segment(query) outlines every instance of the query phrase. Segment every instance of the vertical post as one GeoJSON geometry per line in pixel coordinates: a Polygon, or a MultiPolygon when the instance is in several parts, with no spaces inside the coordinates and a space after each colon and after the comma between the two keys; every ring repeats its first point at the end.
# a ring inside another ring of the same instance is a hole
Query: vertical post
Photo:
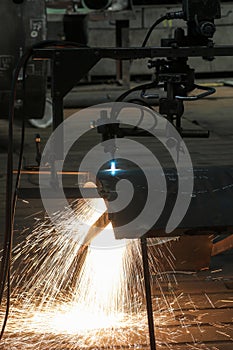
{"type": "MultiPolygon", "coordinates": [[[[119,47],[129,47],[129,20],[116,20],[116,46],[119,47]]],[[[130,83],[130,71],[129,73],[130,67],[130,63],[128,60],[124,61],[117,60],[116,63],[116,72],[117,80],[122,81],[124,86],[125,86],[129,87],[130,83]]]]}
{"type": "MultiPolygon", "coordinates": [[[[52,103],[53,113],[53,131],[62,124],[63,120],[63,99],[64,95],[62,91],[61,84],[59,78],[61,71],[65,67],[62,67],[61,56],[59,51],[56,51],[52,60],[52,65],[51,88],[52,103]]],[[[59,160],[63,160],[64,156],[64,141],[63,128],[61,127],[59,135],[59,139],[53,140],[54,146],[53,152],[55,157],[54,161],[59,160]]]]}
{"type": "MultiPolygon", "coordinates": [[[[53,139],[54,145],[54,150],[53,150],[55,158],[54,160],[63,160],[64,158],[64,141],[63,126],[61,125],[63,121],[63,97],[59,97],[55,96],[56,97],[52,97],[53,117],[53,130],[54,130],[58,127],[60,127],[59,133],[59,137],[55,137],[57,139],[53,139]]],[[[58,133],[56,133],[57,135],[58,136],[58,133]]]]}
{"type": "Polygon", "coordinates": [[[141,241],[142,258],[143,264],[144,282],[145,286],[146,300],[147,311],[148,323],[150,342],[150,349],[152,350],[156,350],[156,344],[154,328],[153,310],[152,307],[151,287],[150,280],[150,274],[148,260],[148,256],[147,239],[143,236],[140,241],[141,241]]]}
{"type": "Polygon", "coordinates": [[[52,60],[51,93],[52,101],[53,123],[53,131],[59,127],[60,127],[56,132],[56,137],[53,135],[51,147],[50,161],[51,171],[51,175],[50,184],[52,188],[59,188],[59,182],[57,173],[56,168],[56,162],[64,159],[64,133],[62,124],[63,120],[63,96],[59,82],[59,73],[60,75],[59,69],[61,69],[61,59],[60,54],[57,50],[52,60]]]}

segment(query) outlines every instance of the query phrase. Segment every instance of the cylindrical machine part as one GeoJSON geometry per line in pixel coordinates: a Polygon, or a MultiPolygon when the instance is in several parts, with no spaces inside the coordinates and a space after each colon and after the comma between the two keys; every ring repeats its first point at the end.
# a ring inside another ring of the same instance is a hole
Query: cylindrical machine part
{"type": "Polygon", "coordinates": [[[98,10],[100,10],[105,9],[109,7],[112,1],[110,0],[82,0],[82,6],[87,9],[98,10]]]}

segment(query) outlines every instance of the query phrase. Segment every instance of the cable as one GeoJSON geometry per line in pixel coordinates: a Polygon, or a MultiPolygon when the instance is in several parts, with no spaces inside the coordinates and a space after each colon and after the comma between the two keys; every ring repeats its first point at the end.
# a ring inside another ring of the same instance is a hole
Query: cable
{"type": "Polygon", "coordinates": [[[7,169],[6,192],[6,201],[5,224],[5,233],[4,240],[3,255],[1,264],[0,279],[1,283],[0,288],[0,305],[2,302],[6,281],[7,279],[7,302],[4,320],[1,331],[0,338],[1,339],[3,335],[6,325],[9,312],[10,302],[10,264],[12,247],[13,237],[13,228],[15,211],[17,196],[17,189],[19,184],[20,176],[20,172],[22,161],[23,148],[24,138],[24,121],[22,121],[21,144],[19,157],[18,170],[15,187],[14,195],[12,197],[13,189],[13,132],[14,110],[14,103],[16,95],[16,88],[18,79],[21,69],[29,59],[30,55],[27,54],[22,56],[17,65],[13,75],[11,92],[10,97],[9,105],[8,138],[8,146],[7,169]]]}
{"type": "MultiPolygon", "coordinates": [[[[157,124],[157,119],[155,118],[156,116],[156,112],[152,106],[146,102],[142,100],[137,98],[133,98],[133,99],[128,100],[125,102],[136,104],[138,104],[147,108],[148,108],[147,112],[152,116],[154,120],[154,123],[153,126],[149,129],[153,131],[157,124]]],[[[135,125],[134,129],[136,129],[141,126],[140,125],[143,120],[144,114],[144,112],[143,112],[140,117],[139,121],[138,121],[137,125],[135,125]]]]}
{"type": "MultiPolygon", "coordinates": [[[[13,227],[12,212],[13,214],[12,207],[12,198],[13,178],[12,174],[13,166],[13,154],[12,131],[12,123],[9,118],[8,135],[8,151],[7,170],[6,193],[5,231],[3,250],[3,254],[1,263],[0,282],[1,280],[0,291],[0,305],[2,302],[6,282],[6,278],[9,282],[10,268],[10,261],[12,245],[12,238],[13,227]]],[[[7,303],[5,317],[4,322],[2,327],[1,336],[2,337],[6,324],[6,316],[9,310],[9,283],[8,288],[7,303]]],[[[14,97],[15,95],[15,89],[14,91],[14,97]]]]}
{"type": "Polygon", "coordinates": [[[11,288],[11,283],[10,279],[11,277],[9,272],[8,271],[7,280],[7,302],[6,306],[5,315],[1,331],[0,336],[0,341],[2,338],[4,333],[8,318],[10,306],[10,302],[11,288]]]}
{"type": "Polygon", "coordinates": [[[157,86],[157,81],[153,81],[152,83],[148,83],[137,86],[130,89],[125,92],[119,96],[118,97],[115,101],[115,103],[112,108],[111,113],[111,118],[112,120],[116,120],[116,119],[119,114],[121,109],[125,107],[121,106],[121,108],[117,102],[122,102],[127,96],[133,92],[141,90],[145,90],[157,86]]]}
{"type": "Polygon", "coordinates": [[[152,110],[153,111],[154,111],[153,107],[148,103],[147,102],[142,100],[143,99],[137,98],[133,98],[126,101],[127,102],[137,104],[144,106],[152,110]]]}
{"type": "MultiPolygon", "coordinates": [[[[178,11],[176,12],[170,12],[168,13],[156,20],[150,28],[146,35],[146,36],[142,44],[142,47],[145,47],[153,30],[154,30],[156,26],[165,20],[176,19],[182,19],[184,18],[184,14],[183,11],[178,11]]],[[[128,90],[117,98],[115,102],[119,102],[125,99],[130,93],[140,90],[144,90],[152,88],[157,86],[158,85],[158,81],[157,81],[150,83],[141,85],[128,90]]]]}
{"type": "MultiPolygon", "coordinates": [[[[17,197],[17,191],[20,181],[21,170],[23,157],[24,140],[25,130],[25,126],[24,119],[22,119],[21,134],[21,141],[19,157],[17,174],[16,178],[14,195],[12,201],[12,218],[14,218],[16,205],[17,197]]],[[[9,271],[10,265],[9,263],[11,259],[12,238],[11,238],[7,236],[5,242],[4,256],[2,260],[3,261],[3,265],[1,273],[2,280],[4,283],[4,276],[6,276],[10,277],[10,275],[9,271]],[[8,245],[9,243],[9,247],[8,249],[8,245]]],[[[2,302],[2,297],[4,290],[4,286],[3,288],[3,292],[1,289],[1,300],[2,302]]],[[[8,290],[10,289],[10,285],[9,284],[10,278],[8,278],[8,290]]],[[[13,219],[12,221],[12,230],[13,228],[13,219]]],[[[1,335],[0,338],[1,340],[1,335]]]]}
{"type": "MultiPolygon", "coordinates": [[[[168,13],[156,20],[150,28],[146,35],[146,36],[142,44],[142,47],[145,47],[153,30],[155,29],[155,27],[165,20],[176,19],[182,19],[184,18],[184,14],[183,11],[178,11],[176,12],[170,12],[168,13]]],[[[127,96],[133,92],[141,90],[144,91],[151,88],[157,87],[159,84],[159,82],[157,78],[156,80],[151,83],[143,84],[139,86],[137,86],[128,90],[119,96],[115,101],[116,102],[120,102],[124,100],[127,96]]],[[[115,117],[116,119],[116,114],[115,117]]]]}
{"type": "Polygon", "coordinates": [[[0,340],[1,340],[6,326],[9,313],[11,288],[10,277],[10,266],[13,238],[13,231],[15,211],[17,199],[17,193],[20,181],[21,168],[22,164],[24,143],[25,125],[23,116],[22,124],[20,154],[19,153],[18,169],[16,178],[14,194],[13,193],[13,133],[14,111],[14,104],[16,96],[16,88],[21,69],[23,68],[23,88],[25,81],[27,63],[32,55],[34,49],[57,46],[62,47],[86,47],[88,46],[72,42],[57,41],[51,40],[47,40],[38,43],[29,48],[21,57],[18,62],[14,71],[13,76],[10,96],[9,105],[8,130],[7,170],[6,185],[6,197],[5,220],[5,230],[0,273],[0,305],[2,304],[5,287],[7,282],[7,301],[4,320],[0,334],[0,340]]]}
{"type": "Polygon", "coordinates": [[[167,15],[165,15],[156,20],[153,24],[149,29],[149,30],[146,35],[142,44],[142,47],[145,47],[153,30],[155,29],[155,27],[165,20],[167,19],[167,15]]]}
{"type": "MultiPolygon", "coordinates": [[[[9,251],[6,252],[5,263],[5,269],[3,273],[4,276],[7,276],[7,301],[4,320],[3,323],[0,335],[0,339],[2,339],[7,322],[8,317],[9,313],[10,303],[11,287],[11,283],[10,278],[11,280],[10,267],[11,256],[13,237],[13,230],[15,211],[16,207],[17,197],[18,188],[20,183],[21,171],[23,159],[24,142],[25,134],[25,127],[24,112],[23,115],[21,129],[21,135],[20,150],[19,154],[17,172],[15,184],[15,188],[14,195],[12,201],[12,235],[11,241],[9,247],[9,251]]],[[[23,73],[23,90],[25,93],[25,85],[26,67],[24,64],[23,73]]],[[[25,98],[25,94],[24,96],[23,100],[25,98]]],[[[3,291],[4,293],[4,288],[3,291]]]]}
{"type": "Polygon", "coordinates": [[[147,33],[145,38],[142,44],[142,47],[145,47],[153,30],[155,29],[155,27],[165,20],[176,19],[182,19],[184,18],[184,14],[183,11],[179,11],[175,12],[170,12],[161,17],[154,22],[147,33]]]}
{"type": "Polygon", "coordinates": [[[154,82],[142,84],[138,86],[132,88],[128,90],[119,96],[115,101],[116,102],[122,102],[127,96],[133,92],[141,90],[145,90],[156,87],[158,85],[157,81],[152,81],[154,82]]]}

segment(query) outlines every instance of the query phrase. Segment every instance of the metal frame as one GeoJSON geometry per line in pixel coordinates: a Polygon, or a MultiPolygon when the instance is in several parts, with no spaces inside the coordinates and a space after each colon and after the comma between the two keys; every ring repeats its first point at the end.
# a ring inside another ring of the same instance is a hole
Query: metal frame
{"type": "Polygon", "coordinates": [[[224,45],[220,46],[204,46],[182,47],[159,47],[141,48],[143,47],[125,48],[120,47],[114,48],[61,48],[35,49],[33,53],[34,59],[46,59],[51,60],[51,92],[53,104],[53,124],[54,130],[63,120],[63,98],[89,71],[93,67],[102,59],[107,58],[118,60],[133,60],[137,59],[167,57],[171,58],[192,57],[204,57],[227,56],[233,56],[233,46],[229,45],[224,45]]]}

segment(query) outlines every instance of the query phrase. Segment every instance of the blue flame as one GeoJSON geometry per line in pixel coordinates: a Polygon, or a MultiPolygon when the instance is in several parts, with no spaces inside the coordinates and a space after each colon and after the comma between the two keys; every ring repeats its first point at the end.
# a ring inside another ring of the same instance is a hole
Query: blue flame
{"type": "Polygon", "coordinates": [[[111,161],[110,167],[111,175],[115,176],[114,175],[116,174],[116,169],[117,171],[116,166],[116,162],[115,161],[111,161]]]}

